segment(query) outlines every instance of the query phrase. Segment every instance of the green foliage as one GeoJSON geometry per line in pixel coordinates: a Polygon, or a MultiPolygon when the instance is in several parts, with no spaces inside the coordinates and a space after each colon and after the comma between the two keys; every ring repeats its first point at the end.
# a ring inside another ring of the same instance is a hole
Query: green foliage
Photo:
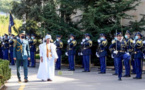
{"type": "MultiPolygon", "coordinates": [[[[44,37],[47,33],[51,33],[54,39],[57,34],[58,34],[63,36],[62,40],[64,43],[64,47],[66,47],[66,43],[69,35],[70,34],[72,33],[76,35],[76,38],[78,42],[77,49],[79,49],[81,39],[83,38],[85,32],[86,33],[90,33],[92,37],[91,38],[93,41],[93,48],[96,48],[98,38],[100,33],[104,33],[107,34],[107,38],[110,42],[113,35],[116,31],[120,31],[124,32],[128,29],[132,29],[130,30],[135,31],[141,30],[140,31],[144,30],[143,26],[145,22],[144,17],[138,22],[130,22],[130,25],[126,26],[123,26],[121,22],[122,19],[132,19],[133,16],[124,13],[131,10],[135,10],[135,7],[139,5],[140,1],[141,0],[44,0],[44,4],[43,9],[41,5],[41,0],[21,0],[23,1],[19,3],[17,2],[12,2],[12,12],[17,18],[22,19],[23,14],[26,14],[27,23],[18,29],[21,30],[26,30],[28,34],[29,33],[35,33],[39,39],[39,37],[44,37]],[[77,14],[77,10],[81,10],[83,14],[73,17],[75,18],[79,16],[80,20],[73,21],[72,15],[76,15],[77,14]]],[[[66,57],[64,55],[62,59],[66,61],[66,57]]],[[[93,53],[95,53],[95,49],[93,49],[93,53]]],[[[65,49],[63,49],[63,52],[65,52],[65,49]]],[[[93,58],[95,57],[93,54],[93,58]]]]}
{"type": "Polygon", "coordinates": [[[9,67],[9,61],[8,60],[4,60],[0,59],[0,88],[2,84],[3,85],[5,81],[9,80],[11,77],[11,69],[9,67]]]}
{"type": "MultiPolygon", "coordinates": [[[[9,17],[7,16],[1,16],[0,14],[0,36],[4,35],[5,33],[9,34],[8,33],[9,19],[9,17]]],[[[14,35],[18,34],[16,33],[18,28],[22,25],[22,24],[21,20],[19,20],[15,18],[14,17],[15,26],[16,30],[12,29],[12,34],[16,34],[14,35]]]]}

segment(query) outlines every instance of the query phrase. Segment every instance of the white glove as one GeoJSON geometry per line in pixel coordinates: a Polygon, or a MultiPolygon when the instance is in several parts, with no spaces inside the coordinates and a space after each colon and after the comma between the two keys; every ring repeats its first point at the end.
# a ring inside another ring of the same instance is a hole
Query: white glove
{"type": "Polygon", "coordinates": [[[112,52],[115,54],[116,54],[119,52],[117,51],[112,52]]]}
{"type": "Polygon", "coordinates": [[[130,55],[129,52],[126,52],[127,55],[130,55]]]}
{"type": "Polygon", "coordinates": [[[114,58],[113,54],[111,54],[111,58],[114,58]]]}
{"type": "Polygon", "coordinates": [[[83,44],[83,42],[80,43],[83,44]]]}
{"type": "Polygon", "coordinates": [[[68,56],[68,53],[66,51],[65,55],[68,56]]]}
{"type": "Polygon", "coordinates": [[[135,40],[133,42],[135,45],[135,40]]]}
{"type": "Polygon", "coordinates": [[[69,43],[70,43],[70,40],[66,41],[69,43]]]}
{"type": "Polygon", "coordinates": [[[145,59],[145,54],[143,54],[143,59],[145,59]]]}
{"type": "Polygon", "coordinates": [[[4,45],[6,43],[3,42],[2,44],[4,45]]]}
{"type": "Polygon", "coordinates": [[[145,44],[145,40],[144,39],[143,44],[145,44]]]}
{"type": "Polygon", "coordinates": [[[82,42],[85,42],[85,39],[82,39],[82,42]]]}
{"type": "Polygon", "coordinates": [[[8,52],[10,53],[10,49],[8,52]]]}
{"type": "Polygon", "coordinates": [[[102,40],[98,39],[98,43],[102,42],[100,41],[102,40]]]}
{"type": "Polygon", "coordinates": [[[80,54],[81,55],[83,55],[82,51],[80,54]]]}
{"type": "Polygon", "coordinates": [[[100,57],[98,53],[96,51],[96,56],[99,58],[100,57]]]}

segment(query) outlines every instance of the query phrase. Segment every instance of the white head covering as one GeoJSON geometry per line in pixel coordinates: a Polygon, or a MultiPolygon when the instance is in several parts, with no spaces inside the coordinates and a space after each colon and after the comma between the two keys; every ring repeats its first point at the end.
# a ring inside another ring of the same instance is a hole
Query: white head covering
{"type": "Polygon", "coordinates": [[[51,35],[46,35],[45,38],[45,40],[50,39],[51,39],[51,35]]]}

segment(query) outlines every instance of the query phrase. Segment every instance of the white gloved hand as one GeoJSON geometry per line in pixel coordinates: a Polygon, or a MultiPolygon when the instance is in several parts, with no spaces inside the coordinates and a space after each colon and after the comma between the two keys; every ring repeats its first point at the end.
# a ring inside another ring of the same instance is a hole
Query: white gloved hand
{"type": "Polygon", "coordinates": [[[10,49],[8,52],[10,53],[10,49]]]}
{"type": "Polygon", "coordinates": [[[69,43],[70,43],[70,40],[66,41],[69,43]]]}
{"type": "Polygon", "coordinates": [[[117,51],[112,52],[115,54],[116,54],[119,52],[117,51]]]}
{"type": "Polygon", "coordinates": [[[114,58],[113,54],[111,54],[111,58],[114,58]]]}
{"type": "Polygon", "coordinates": [[[83,44],[83,42],[80,43],[83,44]]]}
{"type": "Polygon", "coordinates": [[[99,58],[100,57],[98,53],[96,51],[96,56],[99,58]]]}
{"type": "Polygon", "coordinates": [[[85,39],[82,39],[82,42],[85,42],[85,39]]]}
{"type": "Polygon", "coordinates": [[[133,42],[135,45],[135,40],[133,42]]]}
{"type": "Polygon", "coordinates": [[[65,55],[68,56],[68,52],[66,52],[65,55]]]}
{"type": "Polygon", "coordinates": [[[145,40],[144,39],[143,44],[145,44],[145,40]]]}
{"type": "Polygon", "coordinates": [[[98,43],[102,42],[100,41],[102,40],[98,39],[98,43]]]}
{"type": "Polygon", "coordinates": [[[4,45],[6,43],[3,42],[2,44],[4,45]]]}
{"type": "Polygon", "coordinates": [[[83,55],[82,51],[80,54],[81,55],[83,55]]]}
{"type": "Polygon", "coordinates": [[[130,55],[129,52],[126,52],[127,55],[130,55]]]}

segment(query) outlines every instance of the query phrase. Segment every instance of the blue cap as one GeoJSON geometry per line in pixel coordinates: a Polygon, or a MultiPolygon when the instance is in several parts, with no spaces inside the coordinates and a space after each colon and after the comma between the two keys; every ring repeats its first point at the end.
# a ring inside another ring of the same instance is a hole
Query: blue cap
{"type": "Polygon", "coordinates": [[[92,36],[88,33],[86,33],[85,36],[87,36],[91,37],[92,36]]]}
{"type": "Polygon", "coordinates": [[[121,32],[117,32],[117,36],[120,35],[122,36],[122,33],[121,32]]]}
{"type": "Polygon", "coordinates": [[[106,37],[106,36],[103,32],[102,34],[101,32],[100,37],[102,36],[106,37]]]}
{"type": "Polygon", "coordinates": [[[135,35],[140,35],[142,38],[142,34],[139,32],[138,32],[134,35],[137,36],[135,35]]]}
{"type": "Polygon", "coordinates": [[[50,35],[50,33],[47,33],[47,35],[50,35]]]}
{"type": "Polygon", "coordinates": [[[25,31],[20,31],[19,35],[20,34],[26,34],[25,31]]]}
{"type": "Polygon", "coordinates": [[[61,38],[61,36],[60,35],[56,35],[57,38],[61,38]]]}
{"type": "Polygon", "coordinates": [[[36,36],[33,34],[31,34],[31,36],[36,36]]]}
{"type": "Polygon", "coordinates": [[[131,36],[131,33],[128,29],[125,34],[130,34],[131,36]]]}
{"type": "Polygon", "coordinates": [[[70,34],[70,38],[71,36],[75,37],[75,35],[74,34],[70,34]]]}

